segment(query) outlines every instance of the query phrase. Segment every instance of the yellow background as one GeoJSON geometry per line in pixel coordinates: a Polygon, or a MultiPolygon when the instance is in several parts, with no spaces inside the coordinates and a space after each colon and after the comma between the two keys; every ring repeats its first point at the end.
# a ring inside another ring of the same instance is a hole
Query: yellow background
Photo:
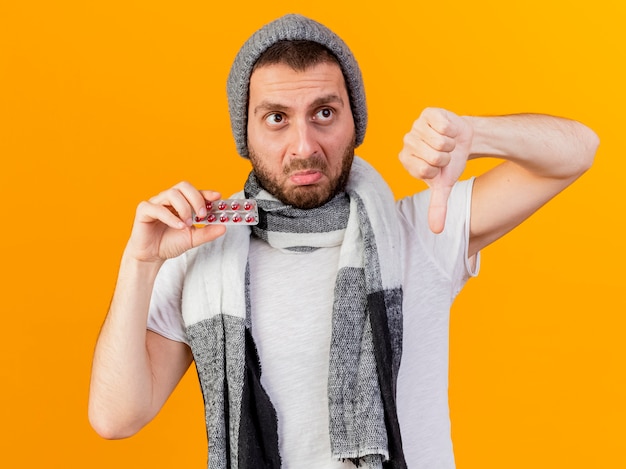
{"type": "MultiPolygon", "coordinates": [[[[225,80],[233,55],[252,31],[285,12],[299,12],[321,20],[345,38],[363,67],[371,119],[365,142],[358,151],[387,177],[399,197],[424,187],[404,173],[396,158],[403,136],[424,106],[443,106],[458,113],[493,114],[530,111],[570,116],[596,129],[602,142],[595,165],[579,182],[509,236],[484,251],[482,274],[468,284],[453,308],[450,391],[454,443],[459,468],[626,468],[624,423],[626,419],[624,256],[624,187],[625,33],[626,8],[623,0],[504,2],[500,0],[429,2],[388,1],[240,2],[218,4],[210,1],[56,1],[4,0],[0,1],[0,173],[2,282],[0,329],[0,466],[9,468],[204,467],[206,454],[201,398],[193,369],[156,420],[134,438],[114,442],[101,440],[87,425],[86,406],[92,349],[111,296],[119,260],[138,202],[183,179],[227,194],[239,188],[249,164],[236,155],[227,117],[225,80]]],[[[483,172],[492,162],[473,162],[467,175],[483,172]]]]}

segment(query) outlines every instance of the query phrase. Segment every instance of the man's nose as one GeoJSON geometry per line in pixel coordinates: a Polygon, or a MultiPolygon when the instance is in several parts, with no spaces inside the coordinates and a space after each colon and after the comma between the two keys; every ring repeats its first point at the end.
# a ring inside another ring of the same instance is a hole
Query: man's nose
{"type": "Polygon", "coordinates": [[[320,148],[316,137],[316,133],[311,123],[303,121],[297,121],[291,128],[292,132],[290,146],[290,152],[291,156],[300,157],[309,157],[319,152],[320,148]]]}

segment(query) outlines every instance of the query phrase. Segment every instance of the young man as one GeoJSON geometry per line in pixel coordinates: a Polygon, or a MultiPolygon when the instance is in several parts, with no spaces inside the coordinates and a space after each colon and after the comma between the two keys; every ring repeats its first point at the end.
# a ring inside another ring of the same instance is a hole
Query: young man
{"type": "Polygon", "coordinates": [[[431,189],[396,202],[376,171],[353,153],[364,137],[367,115],[360,69],[346,45],[326,27],[301,16],[287,15],[261,28],[245,43],[235,60],[228,81],[231,122],[239,153],[252,161],[253,169],[240,195],[257,199],[261,223],[252,229],[214,225],[200,229],[193,227],[191,214],[206,215],[205,202],[220,199],[218,192],[197,189],[183,182],[140,204],[122,261],[115,294],[95,350],[89,412],[93,427],[106,439],[132,436],[155,416],[194,360],[204,395],[210,468],[311,467],[318,469],[353,467],[454,468],[447,400],[449,306],[462,286],[478,269],[478,252],[523,221],[582,174],[591,165],[598,143],[595,134],[580,123],[544,115],[521,115],[485,118],[461,117],[442,109],[425,109],[406,136],[400,159],[411,175],[426,181],[431,189]],[[480,156],[501,157],[504,163],[473,180],[458,181],[468,159],[480,156]]]}

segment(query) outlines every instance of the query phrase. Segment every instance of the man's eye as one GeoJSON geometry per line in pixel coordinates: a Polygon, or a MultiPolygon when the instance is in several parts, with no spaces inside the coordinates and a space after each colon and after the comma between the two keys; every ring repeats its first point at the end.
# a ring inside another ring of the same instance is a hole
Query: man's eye
{"type": "Polygon", "coordinates": [[[276,113],[271,113],[273,114],[269,114],[266,118],[266,122],[271,125],[281,124],[284,120],[284,116],[282,114],[276,113]]]}
{"type": "Polygon", "coordinates": [[[333,115],[333,110],[329,108],[324,108],[319,110],[316,114],[316,119],[321,120],[329,120],[333,115]]]}

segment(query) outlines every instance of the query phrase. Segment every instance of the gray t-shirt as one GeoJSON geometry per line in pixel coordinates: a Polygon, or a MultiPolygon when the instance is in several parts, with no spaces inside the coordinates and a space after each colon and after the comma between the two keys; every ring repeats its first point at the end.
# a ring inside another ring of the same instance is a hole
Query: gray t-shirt
{"type": "MultiPolygon", "coordinates": [[[[252,332],[263,368],[262,381],[277,411],[281,457],[285,468],[336,469],[354,467],[350,462],[330,461],[329,420],[327,390],[333,294],[340,247],[321,249],[306,254],[274,249],[265,242],[252,238],[249,253],[252,332]]],[[[404,327],[403,352],[398,381],[398,415],[408,467],[451,469],[455,467],[451,441],[448,402],[448,373],[449,313],[452,302],[467,280],[478,272],[478,258],[467,259],[472,180],[457,183],[450,199],[445,231],[437,236],[430,231],[427,222],[429,191],[397,201],[396,208],[400,222],[403,255],[404,327]]],[[[148,323],[149,329],[173,340],[187,342],[180,306],[183,271],[166,263],[157,277],[148,323]]]]}

